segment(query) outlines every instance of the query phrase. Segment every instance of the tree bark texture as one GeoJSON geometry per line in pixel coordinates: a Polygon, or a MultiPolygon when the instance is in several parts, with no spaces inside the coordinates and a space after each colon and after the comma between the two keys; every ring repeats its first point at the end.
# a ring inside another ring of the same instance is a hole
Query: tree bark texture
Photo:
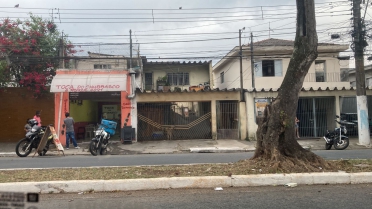
{"type": "MultiPolygon", "coordinates": [[[[301,164],[305,167],[309,166],[314,168],[320,166],[324,166],[325,161],[321,158],[311,152],[306,150],[299,145],[295,137],[295,120],[297,107],[298,103],[299,93],[303,85],[304,79],[310,67],[318,55],[317,49],[318,41],[316,30],[316,25],[314,0],[297,0],[297,17],[296,34],[293,53],[286,73],[276,98],[271,104],[267,106],[264,112],[264,117],[259,123],[257,133],[257,144],[255,154],[252,159],[276,162],[278,166],[283,162],[295,165],[301,164]]],[[[311,167],[309,170],[313,170],[311,167]]]]}

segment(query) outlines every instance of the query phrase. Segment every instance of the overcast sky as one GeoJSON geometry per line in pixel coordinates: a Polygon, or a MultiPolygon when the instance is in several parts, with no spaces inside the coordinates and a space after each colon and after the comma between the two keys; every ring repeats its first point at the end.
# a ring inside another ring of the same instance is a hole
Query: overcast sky
{"type": "MultiPolygon", "coordinates": [[[[53,0],[0,0],[0,9],[1,17],[21,18],[26,17],[29,12],[49,19],[53,18],[59,29],[70,36],[70,40],[77,45],[81,43],[129,43],[129,30],[132,29],[133,43],[140,43],[140,54],[149,58],[161,58],[161,60],[172,60],[167,58],[182,58],[187,61],[211,60],[215,61],[239,44],[238,33],[239,29],[245,28],[242,35],[242,44],[250,43],[250,31],[254,35],[253,42],[271,38],[277,38],[293,40],[295,35],[295,19],[296,13],[295,0],[267,0],[263,1],[251,0],[140,0],[133,1],[123,0],[65,0],[61,1],[53,0]],[[123,35],[121,36],[114,36],[92,37],[99,35],[123,35]],[[19,3],[18,9],[13,7],[19,3]],[[88,36],[86,37],[73,37],[75,36],[88,36]]],[[[329,42],[343,44],[350,44],[351,18],[351,6],[350,1],[316,0],[317,26],[319,42],[329,42]],[[341,39],[331,40],[331,34],[341,34],[341,39]]],[[[128,45],[121,45],[99,46],[84,47],[84,51],[129,55],[128,45]]],[[[371,20],[372,9],[367,10],[366,20],[371,20]]]]}

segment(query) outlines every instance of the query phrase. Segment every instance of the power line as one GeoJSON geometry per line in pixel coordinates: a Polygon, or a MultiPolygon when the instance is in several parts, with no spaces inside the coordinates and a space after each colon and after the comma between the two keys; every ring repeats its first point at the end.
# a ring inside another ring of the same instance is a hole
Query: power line
{"type": "MultiPolygon", "coordinates": [[[[70,19],[93,19],[91,20],[98,19],[131,19],[140,20],[138,21],[109,21],[111,22],[105,21],[63,21],[64,24],[93,24],[100,23],[109,24],[122,23],[120,24],[128,23],[126,24],[133,23],[153,23],[153,18],[64,18],[60,18],[61,20],[70,19]],[[149,21],[141,21],[146,19],[149,21]]],[[[179,23],[196,22],[200,22],[200,18],[201,19],[205,17],[201,17],[197,18],[157,18],[156,22],[159,23],[170,23],[175,22],[179,23]],[[197,20],[188,20],[190,19],[199,19],[197,20]],[[182,20],[184,19],[189,19],[187,20],[182,20]]],[[[259,20],[264,20],[261,18],[247,18],[243,19],[206,19],[202,21],[205,22],[218,22],[223,21],[221,22],[230,21],[238,21],[259,20]]],[[[278,15],[272,15],[268,17],[264,17],[265,20],[276,20],[281,19],[283,18],[271,17],[274,16],[280,16],[278,15]]],[[[332,15],[326,14],[328,15],[316,16],[319,17],[330,17],[328,16],[334,17],[339,16],[350,15],[345,13],[345,14],[332,15]]],[[[19,18],[17,19],[23,18],[27,19],[27,17],[12,17],[15,18],[19,18]]],[[[294,16],[289,16],[285,18],[297,18],[294,16]]],[[[285,15],[292,15],[290,14],[282,14],[285,15]]],[[[7,18],[5,17],[0,17],[1,18],[7,18]]]]}
{"type": "MultiPolygon", "coordinates": [[[[139,9],[131,8],[125,9],[115,8],[107,9],[109,8],[90,9],[86,8],[84,9],[78,8],[80,9],[72,8],[57,8],[61,11],[113,11],[173,11],[177,11],[181,10],[179,8],[171,9],[167,8],[159,9],[153,9],[149,8],[145,9],[139,9]]],[[[241,7],[231,7],[227,8],[227,7],[222,8],[222,7],[216,8],[218,7],[213,7],[207,8],[209,7],[201,8],[182,8],[182,10],[232,10],[237,9],[258,8],[266,8],[287,7],[296,7],[296,5],[273,5],[271,6],[261,6],[241,7]]],[[[24,7],[17,7],[16,9],[39,10],[49,10],[54,8],[36,8],[28,7],[30,8],[24,7]]],[[[316,5],[320,5],[332,3],[348,3],[348,1],[340,1],[338,2],[331,2],[319,3],[315,3],[316,5]]],[[[0,7],[2,9],[14,9],[16,8],[12,7],[0,7]]]]}

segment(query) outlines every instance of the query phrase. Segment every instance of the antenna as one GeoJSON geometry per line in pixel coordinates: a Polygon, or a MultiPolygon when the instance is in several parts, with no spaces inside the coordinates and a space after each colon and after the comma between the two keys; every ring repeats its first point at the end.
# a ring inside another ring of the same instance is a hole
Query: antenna
{"type": "Polygon", "coordinates": [[[270,25],[270,21],[269,23],[269,38],[271,38],[271,33],[270,32],[273,31],[273,32],[275,31],[271,29],[270,25]]]}

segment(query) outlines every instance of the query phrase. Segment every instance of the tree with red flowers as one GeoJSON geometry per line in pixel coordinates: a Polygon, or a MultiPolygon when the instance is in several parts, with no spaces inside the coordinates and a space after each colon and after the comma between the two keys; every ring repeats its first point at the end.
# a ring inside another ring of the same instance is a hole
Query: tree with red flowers
{"type": "MultiPolygon", "coordinates": [[[[45,20],[40,17],[31,14],[29,19],[24,21],[7,19],[0,21],[0,87],[7,87],[11,86],[18,87],[26,87],[34,92],[34,96],[38,96],[48,91],[47,87],[50,82],[56,68],[59,64],[59,55],[61,35],[55,23],[51,21],[45,20]]],[[[64,36],[63,40],[64,48],[64,57],[76,53],[73,45],[64,36]]]]}

